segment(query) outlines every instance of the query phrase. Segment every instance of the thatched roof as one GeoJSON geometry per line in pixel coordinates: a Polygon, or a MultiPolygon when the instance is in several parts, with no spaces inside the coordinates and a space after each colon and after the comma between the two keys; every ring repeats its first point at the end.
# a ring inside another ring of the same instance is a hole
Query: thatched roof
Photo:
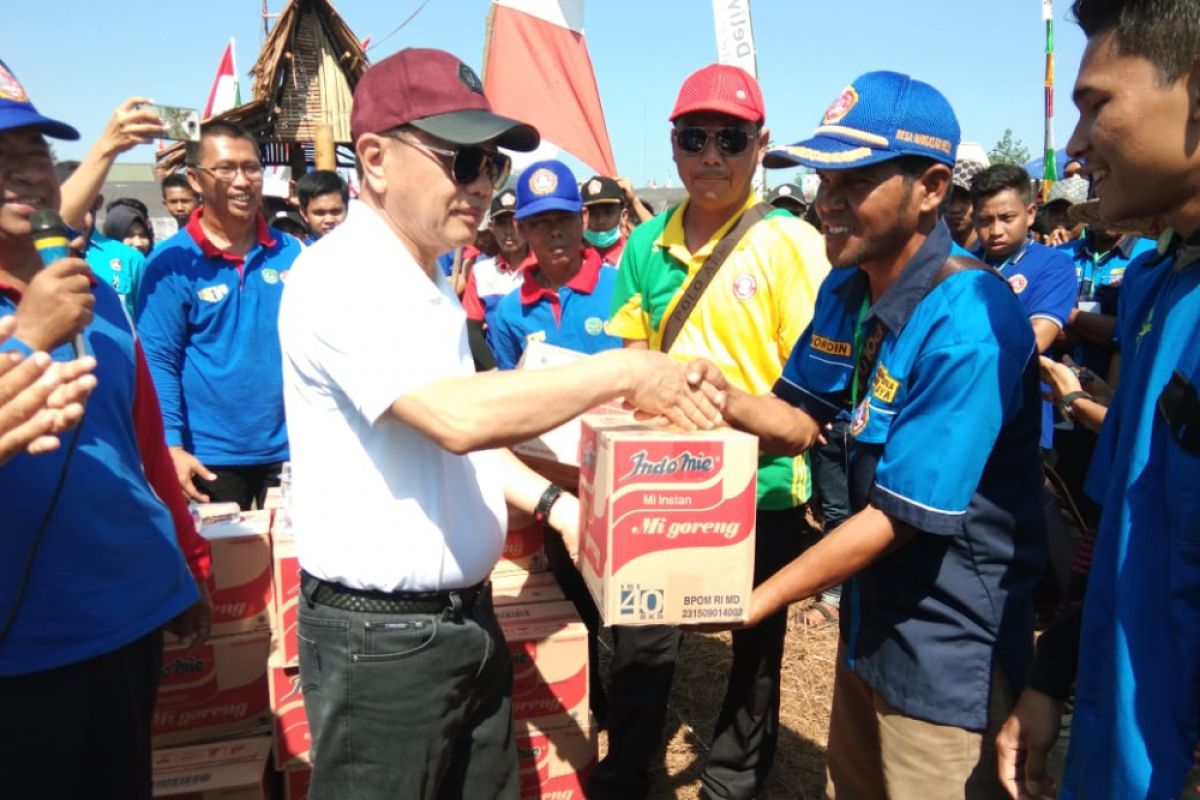
{"type": "MultiPolygon", "coordinates": [[[[360,42],[328,0],[288,0],[250,72],[253,77],[251,102],[210,118],[239,123],[258,138],[264,164],[289,164],[291,145],[303,146],[311,162],[311,148],[318,124],[327,123],[332,126],[340,163],[353,164],[350,130],[350,110],[354,86],[369,64],[360,42]]],[[[165,174],[175,171],[183,165],[184,143],[176,143],[158,154],[159,171],[165,174]]]]}

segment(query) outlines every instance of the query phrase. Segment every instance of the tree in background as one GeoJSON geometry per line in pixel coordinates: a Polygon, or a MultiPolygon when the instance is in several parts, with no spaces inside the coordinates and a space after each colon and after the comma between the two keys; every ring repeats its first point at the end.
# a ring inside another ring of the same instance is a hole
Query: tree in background
{"type": "Polygon", "coordinates": [[[1024,143],[1014,136],[1012,129],[1006,129],[1003,135],[989,153],[989,157],[992,164],[1008,164],[1022,166],[1030,160],[1031,156],[1030,152],[1024,143]]]}

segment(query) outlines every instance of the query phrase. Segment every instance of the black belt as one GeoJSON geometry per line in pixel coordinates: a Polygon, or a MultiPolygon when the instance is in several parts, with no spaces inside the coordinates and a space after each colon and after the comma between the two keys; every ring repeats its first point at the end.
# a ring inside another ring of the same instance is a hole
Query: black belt
{"type": "Polygon", "coordinates": [[[490,584],[485,582],[464,589],[424,592],[389,592],[355,589],[336,583],[318,579],[302,571],[302,594],[309,602],[343,610],[365,613],[406,614],[436,614],[448,610],[463,610],[471,607],[483,597],[490,584]]]}

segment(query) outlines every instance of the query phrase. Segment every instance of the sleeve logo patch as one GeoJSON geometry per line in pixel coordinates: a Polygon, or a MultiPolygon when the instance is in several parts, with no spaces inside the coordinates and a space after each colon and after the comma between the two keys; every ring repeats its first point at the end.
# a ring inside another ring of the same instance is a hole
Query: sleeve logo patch
{"type": "Polygon", "coordinates": [[[1028,280],[1024,275],[1018,274],[1011,277],[1009,280],[1010,285],[1015,294],[1020,294],[1028,287],[1028,280]]]}
{"type": "Polygon", "coordinates": [[[892,377],[884,365],[880,363],[877,368],[875,374],[872,384],[872,394],[883,403],[893,403],[900,386],[900,382],[892,377]]]}
{"type": "Polygon", "coordinates": [[[849,342],[836,341],[814,334],[811,341],[811,348],[816,351],[836,356],[848,358],[852,356],[852,344],[849,342]]]}
{"type": "Polygon", "coordinates": [[[866,427],[870,418],[870,404],[869,397],[863,399],[856,408],[852,416],[850,431],[850,435],[856,439],[866,427]]]}
{"type": "Polygon", "coordinates": [[[229,291],[229,287],[224,284],[219,284],[200,289],[197,293],[198,298],[207,303],[218,303],[226,297],[229,291]]]}

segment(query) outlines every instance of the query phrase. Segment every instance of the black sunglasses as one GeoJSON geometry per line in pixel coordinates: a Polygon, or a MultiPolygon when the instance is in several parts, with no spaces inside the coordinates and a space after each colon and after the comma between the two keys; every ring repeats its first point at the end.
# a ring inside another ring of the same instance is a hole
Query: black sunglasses
{"type": "Polygon", "coordinates": [[[511,160],[509,156],[474,145],[467,145],[452,149],[441,148],[426,142],[413,140],[397,135],[389,137],[418,149],[425,150],[438,159],[449,172],[453,180],[459,185],[468,185],[476,181],[481,173],[485,173],[495,189],[499,188],[506,180],[511,170],[511,160]]]}
{"type": "Polygon", "coordinates": [[[717,148],[720,153],[727,156],[735,156],[745,151],[750,144],[751,134],[741,127],[729,126],[716,129],[689,126],[675,129],[674,136],[676,144],[683,152],[694,155],[702,153],[707,145],[710,135],[714,136],[717,148]]]}

